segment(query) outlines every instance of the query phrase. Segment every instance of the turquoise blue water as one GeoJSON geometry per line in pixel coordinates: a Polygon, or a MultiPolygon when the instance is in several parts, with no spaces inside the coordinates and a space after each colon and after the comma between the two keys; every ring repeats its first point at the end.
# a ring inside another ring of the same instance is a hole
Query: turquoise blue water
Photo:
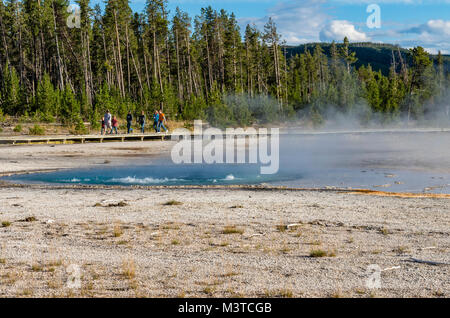
{"type": "Polygon", "coordinates": [[[66,170],[48,173],[40,173],[25,175],[10,176],[3,179],[15,182],[24,183],[71,184],[110,185],[219,185],[252,184],[256,184],[277,181],[282,182],[301,177],[283,174],[271,175],[260,175],[260,166],[254,165],[186,165],[160,164],[150,165],[137,165],[95,168],[88,169],[66,170]]]}
{"type": "Polygon", "coordinates": [[[325,168],[321,166],[302,168],[302,166],[282,165],[279,172],[274,175],[261,175],[259,165],[188,165],[155,164],[151,165],[137,165],[56,171],[57,172],[10,176],[1,179],[17,183],[50,184],[119,185],[123,186],[140,185],[144,186],[171,185],[238,185],[247,184],[252,185],[265,183],[277,186],[284,186],[300,188],[325,188],[330,187],[367,189],[396,192],[407,192],[450,193],[450,174],[394,169],[371,169],[363,170],[354,168],[332,167],[325,168]]]}

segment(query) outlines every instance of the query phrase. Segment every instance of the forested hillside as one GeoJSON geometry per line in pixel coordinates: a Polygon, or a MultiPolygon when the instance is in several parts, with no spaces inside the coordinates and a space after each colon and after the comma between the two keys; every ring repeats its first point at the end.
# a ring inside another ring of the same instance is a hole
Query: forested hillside
{"type": "MultiPolygon", "coordinates": [[[[388,75],[393,59],[393,53],[397,59],[401,53],[402,57],[408,67],[413,67],[411,56],[409,50],[393,45],[389,44],[365,42],[363,43],[350,43],[349,48],[352,52],[355,52],[358,59],[354,65],[354,67],[358,69],[362,66],[366,66],[371,65],[372,69],[376,71],[382,70],[383,75],[388,75]]],[[[310,43],[292,47],[287,47],[287,56],[288,58],[305,52],[308,48],[312,50],[317,43],[310,43]]],[[[331,43],[319,43],[327,57],[331,57],[331,43]]],[[[446,72],[450,72],[450,56],[444,54],[442,57],[444,64],[444,68],[446,72]]],[[[430,58],[437,64],[438,56],[434,55],[430,55],[430,58]]],[[[342,44],[337,44],[338,49],[342,47],[342,44]]]]}
{"type": "Polygon", "coordinates": [[[214,125],[246,125],[304,117],[319,125],[338,112],[355,113],[361,121],[368,122],[374,117],[387,123],[403,118],[410,120],[422,119],[437,112],[448,118],[449,108],[445,93],[450,79],[445,57],[441,55],[432,58],[420,47],[408,50],[386,46],[350,44],[346,38],[341,44],[314,44],[297,48],[289,48],[285,46],[274,22],[270,19],[262,30],[250,25],[241,31],[233,13],[205,8],[195,17],[190,17],[180,9],[168,15],[167,0],[148,0],[144,12],[132,12],[127,0],[107,0],[103,11],[99,6],[92,7],[88,0],[78,0],[81,16],[79,27],[68,27],[67,0],[0,0],[0,120],[6,115],[48,122],[58,121],[70,125],[83,125],[83,121],[90,121],[95,127],[106,109],[123,118],[129,109],[134,113],[162,108],[169,118],[188,120],[202,118],[214,125]]]}

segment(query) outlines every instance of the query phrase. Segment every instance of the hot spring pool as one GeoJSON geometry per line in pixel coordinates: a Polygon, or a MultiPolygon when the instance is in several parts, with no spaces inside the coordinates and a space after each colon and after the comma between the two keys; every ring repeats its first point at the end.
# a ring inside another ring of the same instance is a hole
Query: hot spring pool
{"type": "Polygon", "coordinates": [[[279,186],[303,188],[324,188],[328,187],[369,189],[392,192],[439,193],[450,193],[450,133],[415,133],[363,134],[354,133],[350,134],[332,134],[285,137],[280,140],[280,170],[275,175],[262,175],[259,165],[243,164],[218,165],[194,164],[174,165],[170,158],[145,162],[130,162],[125,166],[100,166],[87,169],[65,170],[55,172],[24,175],[15,175],[2,178],[2,180],[18,183],[108,185],[143,185],[147,186],[164,185],[238,185],[247,184],[252,185],[264,183],[279,186]]]}
{"type": "Polygon", "coordinates": [[[277,181],[282,182],[293,178],[293,176],[271,175],[261,175],[259,166],[252,165],[178,165],[156,163],[153,165],[142,165],[122,166],[69,170],[64,170],[48,173],[39,173],[24,175],[16,175],[3,178],[5,180],[18,183],[51,184],[76,184],[99,185],[142,185],[146,186],[165,185],[225,185],[248,184],[256,184],[277,181]]]}

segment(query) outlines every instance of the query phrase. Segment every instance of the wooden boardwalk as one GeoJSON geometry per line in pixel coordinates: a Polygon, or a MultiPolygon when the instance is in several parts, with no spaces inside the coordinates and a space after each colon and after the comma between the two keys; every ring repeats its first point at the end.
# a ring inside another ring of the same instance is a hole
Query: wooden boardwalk
{"type": "Polygon", "coordinates": [[[138,141],[159,141],[170,139],[170,134],[161,133],[159,134],[153,133],[151,134],[134,134],[100,135],[57,135],[35,136],[16,136],[0,137],[0,144],[10,144],[14,145],[25,144],[43,144],[59,143],[63,144],[80,143],[92,143],[115,142],[138,141]]]}
{"type": "MultiPolygon", "coordinates": [[[[29,136],[25,135],[19,136],[10,136],[0,137],[0,144],[10,144],[14,145],[33,144],[54,144],[92,143],[115,142],[142,141],[162,141],[171,139],[171,133],[150,133],[148,134],[139,134],[95,135],[58,135],[36,136],[29,136]]],[[[421,128],[417,129],[379,129],[351,131],[307,131],[296,129],[280,129],[279,136],[297,136],[301,137],[327,135],[356,135],[379,134],[412,134],[435,133],[450,133],[450,128],[421,128]]],[[[255,136],[260,135],[257,131],[255,136]]],[[[241,134],[236,135],[241,137],[241,134]]],[[[269,133],[270,136],[270,128],[269,133]]]]}

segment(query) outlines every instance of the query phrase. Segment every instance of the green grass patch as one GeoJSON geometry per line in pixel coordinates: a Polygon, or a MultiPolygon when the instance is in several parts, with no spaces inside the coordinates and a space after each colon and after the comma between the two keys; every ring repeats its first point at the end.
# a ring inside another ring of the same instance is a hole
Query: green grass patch
{"type": "Polygon", "coordinates": [[[318,249],[313,249],[315,250],[311,250],[309,256],[315,258],[325,257],[329,254],[326,251],[318,249]]]}
{"type": "Polygon", "coordinates": [[[236,227],[237,226],[227,226],[222,230],[222,234],[228,234],[226,235],[233,234],[243,234],[244,232],[244,230],[236,227]]]}
{"type": "Polygon", "coordinates": [[[38,125],[34,125],[33,127],[29,129],[29,135],[34,135],[36,136],[45,135],[45,129],[42,127],[38,125]]]}
{"type": "Polygon", "coordinates": [[[183,204],[182,202],[174,200],[170,200],[166,202],[162,205],[169,206],[178,206],[183,204]]]}
{"type": "Polygon", "coordinates": [[[11,226],[11,222],[7,221],[4,221],[1,223],[2,227],[7,227],[11,226]]]}

